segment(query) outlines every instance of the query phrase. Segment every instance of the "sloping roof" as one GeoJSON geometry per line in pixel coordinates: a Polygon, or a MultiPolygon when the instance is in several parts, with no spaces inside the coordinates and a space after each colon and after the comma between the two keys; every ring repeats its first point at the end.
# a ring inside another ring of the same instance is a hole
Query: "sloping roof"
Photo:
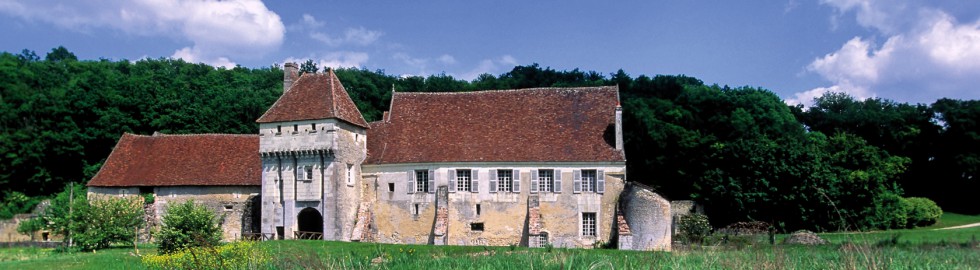
{"type": "Polygon", "coordinates": [[[588,162],[625,161],[624,153],[614,148],[615,109],[618,104],[618,87],[547,88],[448,93],[408,93],[398,92],[394,94],[387,120],[372,122],[368,135],[368,164],[419,163],[438,162],[588,162]]]}
{"type": "Polygon", "coordinates": [[[103,166],[87,186],[224,186],[261,185],[261,160],[259,154],[259,135],[212,134],[178,135],[157,135],[151,136],[127,134],[122,136],[103,166]]]}
{"type": "Polygon", "coordinates": [[[256,122],[263,123],[321,119],[336,118],[357,126],[368,128],[368,125],[343,86],[332,70],[328,69],[325,73],[307,73],[300,76],[294,83],[256,122]]]}

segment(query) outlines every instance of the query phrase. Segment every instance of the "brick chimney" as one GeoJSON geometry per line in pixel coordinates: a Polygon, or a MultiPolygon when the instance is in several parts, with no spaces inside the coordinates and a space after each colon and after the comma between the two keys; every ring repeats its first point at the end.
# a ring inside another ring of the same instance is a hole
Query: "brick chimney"
{"type": "Polygon", "coordinates": [[[298,77],[298,64],[291,62],[289,63],[285,63],[284,66],[283,92],[284,93],[288,92],[294,82],[298,77]]]}
{"type": "Polygon", "coordinates": [[[622,108],[618,103],[615,110],[615,149],[622,151],[624,147],[622,123],[622,108]]]}

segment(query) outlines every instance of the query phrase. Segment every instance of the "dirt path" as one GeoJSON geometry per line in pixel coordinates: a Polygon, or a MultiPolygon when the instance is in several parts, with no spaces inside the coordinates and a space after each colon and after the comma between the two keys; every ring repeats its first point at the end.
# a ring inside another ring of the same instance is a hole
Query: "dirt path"
{"type": "Polygon", "coordinates": [[[976,223],[968,224],[963,225],[950,227],[934,229],[932,230],[941,230],[960,229],[965,228],[976,227],[980,226],[980,222],[976,223]]]}

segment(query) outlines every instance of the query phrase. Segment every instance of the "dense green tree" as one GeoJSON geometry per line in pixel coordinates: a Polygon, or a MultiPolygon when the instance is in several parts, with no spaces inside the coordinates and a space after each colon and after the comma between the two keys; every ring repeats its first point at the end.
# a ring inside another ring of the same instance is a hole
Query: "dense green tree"
{"type": "Polygon", "coordinates": [[[209,246],[214,246],[218,244],[221,238],[221,229],[218,223],[218,218],[213,211],[203,205],[197,204],[192,201],[187,201],[182,203],[175,203],[170,205],[167,210],[162,219],[162,227],[157,237],[160,253],[172,253],[188,247],[209,246]]]}

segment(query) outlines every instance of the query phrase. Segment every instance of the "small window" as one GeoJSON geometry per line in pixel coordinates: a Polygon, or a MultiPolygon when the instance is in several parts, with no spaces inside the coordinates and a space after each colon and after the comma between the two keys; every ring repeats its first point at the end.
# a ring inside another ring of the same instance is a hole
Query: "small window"
{"type": "Polygon", "coordinates": [[[295,124],[293,126],[293,130],[294,134],[296,132],[298,132],[298,126],[299,125],[295,124]]]}
{"type": "Polygon", "coordinates": [[[481,215],[481,204],[477,204],[476,203],[475,208],[476,215],[481,215]]]}
{"type": "Polygon", "coordinates": [[[456,170],[456,190],[459,191],[467,191],[467,192],[471,191],[471,170],[456,170]]]}
{"type": "Polygon", "coordinates": [[[428,171],[426,170],[417,170],[415,171],[416,187],[416,192],[428,192],[429,188],[429,183],[428,179],[429,179],[428,171]]]}
{"type": "Polygon", "coordinates": [[[276,135],[280,135],[282,132],[282,127],[281,125],[277,125],[277,128],[276,135]]]}
{"type": "Polygon", "coordinates": [[[228,204],[230,205],[225,205],[224,208],[226,211],[230,211],[233,210],[233,205],[232,205],[228,204]]]}
{"type": "Polygon", "coordinates": [[[309,181],[313,179],[313,166],[308,165],[306,166],[300,166],[297,170],[297,180],[304,181],[309,181]]]}
{"type": "Polygon", "coordinates": [[[597,184],[597,170],[581,170],[582,188],[582,192],[595,192],[597,184]]]}
{"type": "Polygon", "coordinates": [[[582,236],[596,236],[596,213],[582,213],[582,236]]]}
{"type": "Polygon", "coordinates": [[[390,192],[394,192],[395,190],[395,184],[393,183],[388,183],[388,191],[390,192]]]}
{"type": "Polygon", "coordinates": [[[316,132],[317,128],[316,130],[316,123],[312,123],[311,126],[311,128],[312,132],[316,132]]]}
{"type": "Polygon", "coordinates": [[[480,232],[484,231],[484,223],[480,222],[476,223],[471,223],[471,231],[480,231],[480,232]]]}
{"type": "Polygon", "coordinates": [[[353,168],[353,164],[347,164],[347,184],[349,185],[353,185],[355,181],[354,180],[353,168]]]}
{"type": "Polygon", "coordinates": [[[419,204],[414,204],[414,210],[413,214],[415,215],[419,215],[420,211],[419,208],[419,204]]]}
{"type": "Polygon", "coordinates": [[[498,192],[512,192],[512,178],[513,170],[497,170],[497,178],[498,192]]]}

